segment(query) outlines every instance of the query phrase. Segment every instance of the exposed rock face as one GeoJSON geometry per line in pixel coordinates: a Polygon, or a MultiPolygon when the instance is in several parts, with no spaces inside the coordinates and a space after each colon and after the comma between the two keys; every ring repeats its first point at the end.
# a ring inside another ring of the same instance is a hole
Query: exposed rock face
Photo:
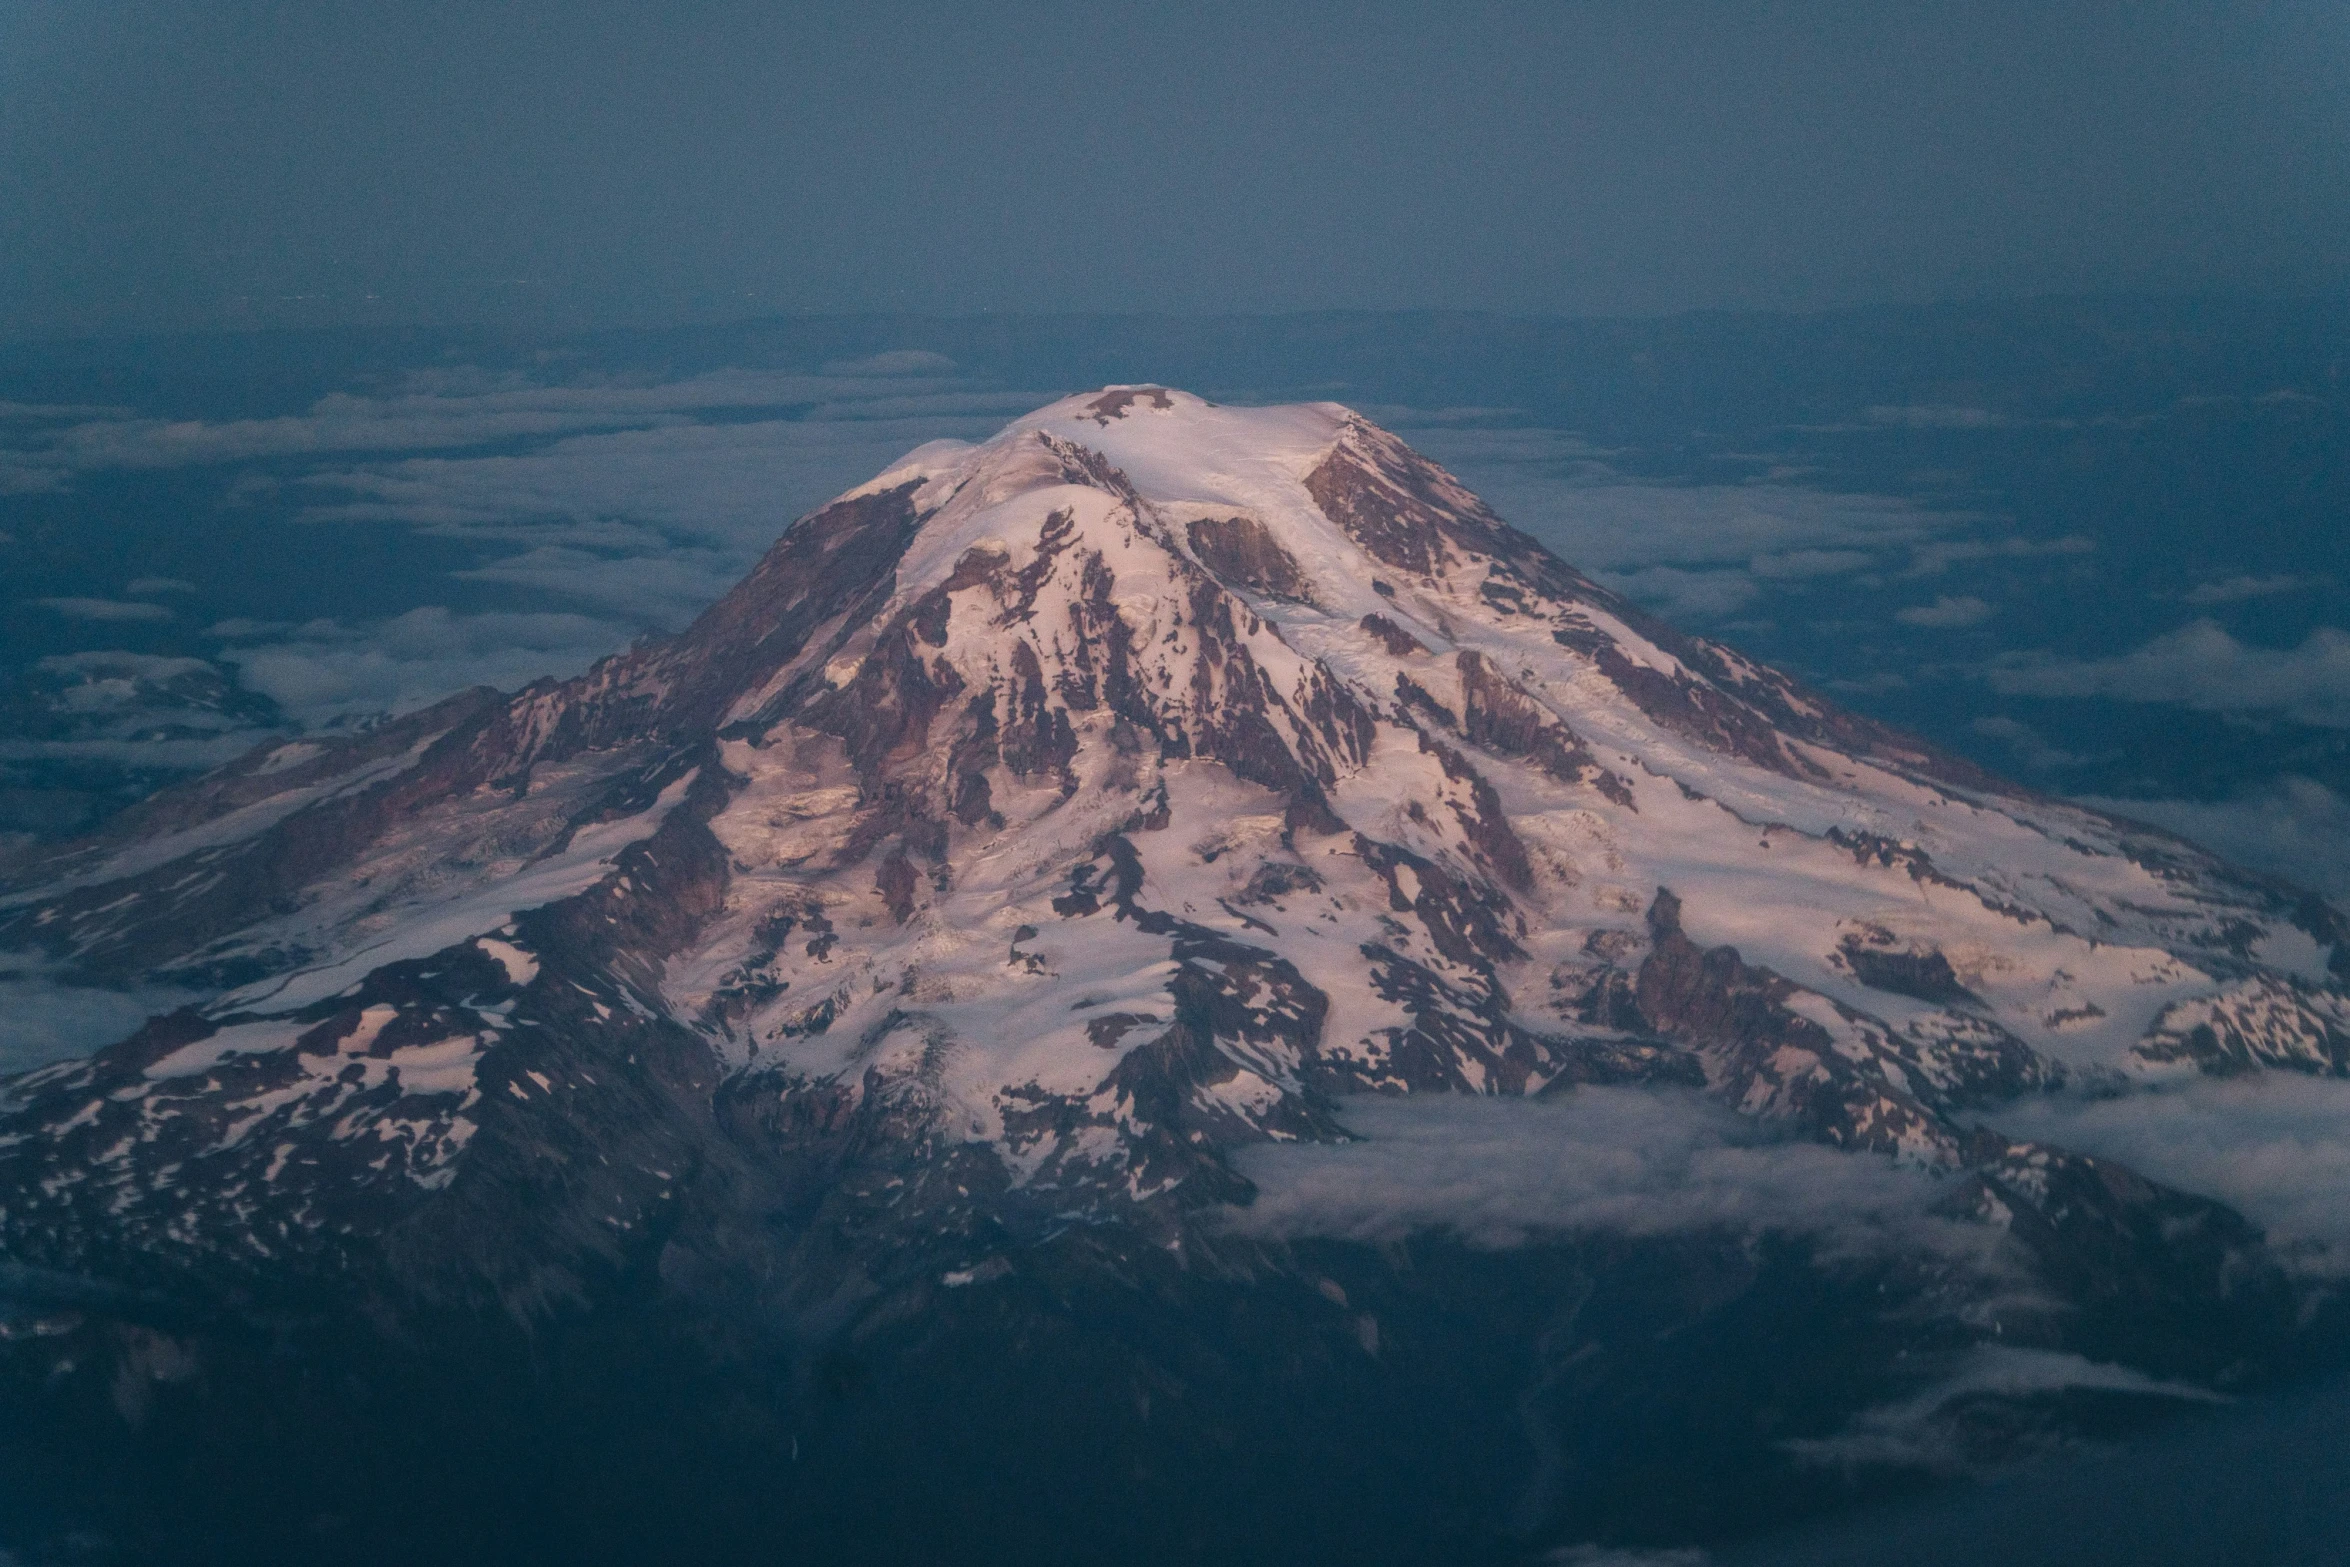
{"type": "MultiPolygon", "coordinates": [[[[349,741],[279,748],[152,802],[104,837],[17,868],[0,910],[0,942],[83,984],[165,980],[209,996],[106,1052],[0,1084],[0,1289],[79,1325],[26,1338],[13,1388],[79,1385],[57,1365],[118,1367],[142,1422],[198,1384],[271,1377],[253,1323],[301,1320],[305,1353],[370,1365],[434,1335],[471,1353],[624,1331],[730,1365],[779,1365],[757,1440],[798,1440],[812,1387],[845,1399],[841,1356],[1066,1351],[1135,1410],[1211,1444],[1279,1387],[1382,1407],[1449,1348],[1421,1286],[1390,1272],[1342,1287],[1317,1245],[1233,1240],[1237,1148],[1342,1139],[1350,1094],[1562,1095],[1588,1083],[1699,1092],[1854,1157],[1928,1168],[1999,1265],[1907,1258],[1863,1279],[1730,1237],[1661,1244],[1672,1319],[1730,1355],[1746,1303],[1822,1290],[1893,1291],[1912,1326],[1879,1332],[1814,1415],[1833,1422],[1885,1388],[1894,1358],[2011,1337],[2206,1379],[2270,1353],[2298,1308],[2253,1229],[2215,1205],[1979,1126],[1989,1106],[2084,1076],[2350,1067],[2339,914],[2140,830],[2012,789],[1642,614],[1548,555],[1393,437],[1337,406],[1228,411],[1161,388],[1121,388],[1045,408],[980,447],[930,447],[801,522],[687,633],[510,697],[470,692],[349,741]],[[1303,1381],[1250,1381],[1200,1313],[1297,1314],[1303,1381]],[[1114,1368],[1067,1313],[1113,1278],[1131,1283],[1135,1351],[1114,1368]],[[1385,1329],[1349,1288],[1422,1325],[1385,1329]]],[[[1631,1527],[1577,1488],[1554,1426],[1675,1375],[1647,1349],[1549,1365],[1588,1301],[1618,1300],[1622,1245],[1565,1237],[1514,1262],[1437,1252],[1534,1359],[1490,1386],[1549,1478],[1387,1543],[1631,1527]]],[[[887,1446],[888,1421],[861,1414],[824,1463],[887,1446]]],[[[1146,1468],[1165,1457],[1140,1426],[1105,1449],[1146,1468]]]]}

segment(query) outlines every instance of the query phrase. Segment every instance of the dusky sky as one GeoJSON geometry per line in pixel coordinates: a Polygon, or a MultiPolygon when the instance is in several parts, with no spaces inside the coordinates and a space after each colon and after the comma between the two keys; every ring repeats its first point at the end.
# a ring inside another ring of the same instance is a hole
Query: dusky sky
{"type": "Polygon", "coordinates": [[[2350,11],[2329,0],[2062,0],[1486,3],[756,3],[722,0],[362,4],[352,0],[0,0],[0,336],[392,321],[596,324],[819,311],[1235,311],[1415,307],[1610,315],[2062,292],[2326,290],[2350,278],[2350,11]]]}

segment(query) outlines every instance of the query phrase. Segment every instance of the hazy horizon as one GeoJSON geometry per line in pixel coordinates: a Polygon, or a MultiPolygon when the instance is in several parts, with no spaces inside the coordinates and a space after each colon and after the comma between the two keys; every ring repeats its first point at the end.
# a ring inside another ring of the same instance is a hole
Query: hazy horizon
{"type": "Polygon", "coordinates": [[[1027,0],[978,7],[697,4],[651,17],[620,6],[203,7],[9,0],[0,31],[0,336],[405,321],[589,325],[871,309],[942,313],[1463,308],[1590,318],[2082,293],[2337,290],[2350,276],[2350,24],[2324,4],[1920,4],[1891,9],[1837,0],[1760,10],[1718,4],[1192,7],[1174,13],[1027,0]]]}

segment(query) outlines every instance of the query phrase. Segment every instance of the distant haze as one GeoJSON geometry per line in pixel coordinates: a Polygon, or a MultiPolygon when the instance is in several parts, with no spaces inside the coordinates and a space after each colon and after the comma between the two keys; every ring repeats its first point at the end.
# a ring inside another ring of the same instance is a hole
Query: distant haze
{"type": "Polygon", "coordinates": [[[510,5],[0,0],[0,336],[383,321],[646,322],[851,309],[1256,311],[1407,306],[1612,315],[2049,292],[2330,289],[2350,273],[2350,12],[2325,0],[1978,3],[1115,4],[519,3],[510,5]]]}

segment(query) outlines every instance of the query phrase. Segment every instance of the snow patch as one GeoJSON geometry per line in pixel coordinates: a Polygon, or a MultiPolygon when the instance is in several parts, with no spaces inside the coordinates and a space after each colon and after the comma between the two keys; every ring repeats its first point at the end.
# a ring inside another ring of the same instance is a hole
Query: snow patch
{"type": "Polygon", "coordinates": [[[535,979],[539,971],[538,959],[530,953],[508,941],[492,937],[484,936],[476,939],[476,945],[488,955],[497,961],[506,972],[509,982],[517,987],[527,986],[535,979]]]}

